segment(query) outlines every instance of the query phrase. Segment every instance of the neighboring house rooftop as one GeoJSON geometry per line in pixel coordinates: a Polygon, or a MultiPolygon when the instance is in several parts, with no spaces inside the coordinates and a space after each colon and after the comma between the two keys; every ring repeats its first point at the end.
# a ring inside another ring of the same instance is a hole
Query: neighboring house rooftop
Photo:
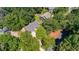
{"type": "MultiPolygon", "coordinates": [[[[23,30],[25,29],[27,31],[33,32],[34,31],[40,26],[38,21],[35,21],[31,23],[26,26],[25,26],[23,30]]],[[[47,12],[43,14],[38,14],[42,19],[40,20],[49,19],[51,17],[51,13],[49,12],[47,12]]]]}
{"type": "Polygon", "coordinates": [[[38,21],[35,21],[31,23],[25,27],[26,31],[30,31],[31,32],[35,31],[35,29],[39,27],[39,25],[38,21]]]}
{"type": "Polygon", "coordinates": [[[40,16],[42,20],[49,19],[51,18],[51,13],[50,12],[46,12],[46,13],[40,15],[40,16]]]}
{"type": "Polygon", "coordinates": [[[61,39],[62,34],[60,29],[59,31],[58,29],[58,31],[51,32],[50,35],[52,37],[56,39],[61,39]]]}

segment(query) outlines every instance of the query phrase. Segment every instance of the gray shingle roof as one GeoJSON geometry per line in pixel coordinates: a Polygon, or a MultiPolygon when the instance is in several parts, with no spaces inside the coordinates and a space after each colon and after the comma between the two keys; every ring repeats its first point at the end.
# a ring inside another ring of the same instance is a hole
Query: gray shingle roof
{"type": "Polygon", "coordinates": [[[51,13],[47,12],[39,16],[42,18],[45,19],[49,19],[51,17],[51,13]]]}
{"type": "Polygon", "coordinates": [[[39,23],[36,21],[35,21],[31,23],[25,27],[26,30],[32,32],[33,30],[34,32],[36,28],[39,27],[39,23]]]}

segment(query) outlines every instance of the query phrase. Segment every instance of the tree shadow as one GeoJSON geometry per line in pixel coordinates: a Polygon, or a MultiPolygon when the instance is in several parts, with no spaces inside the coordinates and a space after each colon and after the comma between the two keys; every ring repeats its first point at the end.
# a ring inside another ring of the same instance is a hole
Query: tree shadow
{"type": "Polygon", "coordinates": [[[71,30],[62,29],[64,30],[60,32],[62,33],[60,40],[58,37],[55,41],[55,45],[56,45],[54,49],[54,51],[59,51],[60,45],[60,44],[64,39],[66,37],[70,35],[71,34],[71,30]]]}

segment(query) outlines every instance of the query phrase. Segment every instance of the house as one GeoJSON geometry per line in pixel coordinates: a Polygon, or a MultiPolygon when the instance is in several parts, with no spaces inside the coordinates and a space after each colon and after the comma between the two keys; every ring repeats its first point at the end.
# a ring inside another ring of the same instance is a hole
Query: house
{"type": "MultiPolygon", "coordinates": [[[[40,25],[41,24],[37,21],[35,21],[31,23],[24,27],[21,31],[27,31],[31,32],[32,36],[35,37],[36,35],[35,31],[40,25]]],[[[50,19],[51,17],[51,13],[49,12],[47,12],[43,14],[36,14],[41,17],[39,18],[43,21],[47,19],[50,19]]]]}
{"type": "MultiPolygon", "coordinates": [[[[55,30],[57,31],[50,32],[49,36],[55,39],[55,44],[57,45],[61,43],[62,35],[62,30],[60,28],[59,30],[55,30]]],[[[51,45],[47,50],[48,51],[50,51],[55,50],[51,45]]],[[[55,46],[55,48],[56,48],[56,47],[55,46]]]]}
{"type": "Polygon", "coordinates": [[[57,30],[59,31],[55,31],[50,33],[50,37],[53,37],[55,39],[61,39],[62,34],[61,31],[62,30],[57,30]]]}
{"type": "Polygon", "coordinates": [[[54,37],[52,38],[56,39],[55,42],[56,45],[59,45],[62,41],[64,38],[64,37],[69,36],[70,31],[65,29],[60,30],[56,31],[50,33],[50,37],[54,37]]]}
{"type": "Polygon", "coordinates": [[[38,16],[40,20],[42,20],[43,23],[44,21],[50,19],[52,16],[53,15],[49,12],[44,12],[46,13],[39,14],[35,14],[35,16],[38,16]]]}
{"type": "MultiPolygon", "coordinates": [[[[62,39],[62,30],[56,30],[58,31],[51,32],[50,35],[52,37],[55,39],[55,45],[59,45],[61,43],[62,39]]],[[[57,47],[55,47],[54,50],[57,50],[57,47]]],[[[51,50],[52,50],[52,49],[51,48],[51,50]]]]}
{"type": "Polygon", "coordinates": [[[43,21],[47,19],[50,19],[51,17],[52,16],[50,12],[47,12],[43,14],[40,14],[40,19],[43,21]]]}
{"type": "Polygon", "coordinates": [[[38,22],[39,21],[35,21],[31,23],[25,27],[24,28],[25,30],[31,32],[32,36],[35,37],[36,37],[36,33],[35,30],[40,26],[38,22]]]}
{"type": "Polygon", "coordinates": [[[39,25],[38,21],[35,21],[31,23],[25,27],[25,30],[31,32],[35,31],[37,27],[38,29],[39,25]]]}

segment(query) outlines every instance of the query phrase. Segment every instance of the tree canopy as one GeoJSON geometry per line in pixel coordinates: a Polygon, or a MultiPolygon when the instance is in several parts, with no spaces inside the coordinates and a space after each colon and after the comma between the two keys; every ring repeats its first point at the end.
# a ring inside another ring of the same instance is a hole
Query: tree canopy
{"type": "Polygon", "coordinates": [[[52,45],[53,48],[55,41],[54,43],[55,40],[48,35],[47,34],[45,29],[41,26],[38,28],[37,27],[36,34],[37,37],[40,41],[41,39],[42,46],[45,50],[46,49],[50,47],[52,45]]]}
{"type": "Polygon", "coordinates": [[[15,8],[17,7],[11,8],[13,7],[6,8],[6,7],[2,9],[6,11],[5,13],[7,14],[3,17],[4,20],[1,25],[1,26],[5,26],[9,28],[11,30],[17,31],[21,29],[23,27],[28,25],[29,23],[34,21],[35,20],[34,17],[35,14],[40,13],[44,10],[42,9],[47,9],[45,8],[37,8],[39,7],[35,8],[27,8],[21,7],[15,8]]]}
{"type": "Polygon", "coordinates": [[[65,38],[64,39],[61,43],[60,46],[59,50],[62,51],[79,51],[79,34],[73,34],[65,38]]]}
{"type": "Polygon", "coordinates": [[[20,49],[18,49],[19,43],[19,39],[14,37],[9,34],[3,34],[5,35],[0,35],[0,50],[3,51],[16,51],[20,49]]]}
{"type": "Polygon", "coordinates": [[[60,8],[58,7],[54,8],[52,13],[51,13],[52,15],[50,19],[46,19],[45,21],[45,18],[43,22],[40,17],[41,16],[37,16],[40,15],[46,12],[49,12],[47,8],[43,7],[39,8],[38,7],[34,8],[34,7],[29,8],[31,7],[24,8],[26,7],[21,7],[15,8],[17,7],[11,8],[13,7],[7,7],[9,8],[3,7],[5,8],[1,8],[0,11],[0,30],[1,34],[3,32],[5,33],[3,34],[4,35],[0,34],[0,50],[3,51],[14,51],[18,50],[29,51],[39,51],[39,40],[40,40],[42,44],[41,48],[42,47],[47,50],[49,48],[52,46],[53,47],[55,47],[55,39],[50,37],[49,34],[50,32],[58,30],[63,30],[61,31],[62,35],[62,39],[61,37],[62,41],[61,42],[57,47],[59,47],[60,52],[61,51],[66,50],[64,51],[79,50],[79,46],[78,48],[79,44],[78,45],[79,37],[79,8],[75,9],[72,8],[71,12],[70,13],[68,7],[60,7],[60,8]],[[35,32],[36,32],[36,37],[32,37],[31,32],[25,31],[27,32],[22,32],[20,33],[20,37],[17,38],[12,36],[9,34],[4,32],[3,30],[4,26],[5,27],[12,31],[16,31],[20,32],[21,29],[26,26],[30,24],[29,23],[33,22],[34,21],[38,21],[40,26],[37,28],[35,32]],[[64,31],[68,32],[69,35],[65,36],[67,35],[63,36],[64,35],[63,33],[64,31]]]}
{"type": "Polygon", "coordinates": [[[38,51],[39,49],[39,43],[37,39],[33,37],[32,36],[29,32],[25,32],[21,33],[20,41],[19,48],[24,51],[38,51]]]}

